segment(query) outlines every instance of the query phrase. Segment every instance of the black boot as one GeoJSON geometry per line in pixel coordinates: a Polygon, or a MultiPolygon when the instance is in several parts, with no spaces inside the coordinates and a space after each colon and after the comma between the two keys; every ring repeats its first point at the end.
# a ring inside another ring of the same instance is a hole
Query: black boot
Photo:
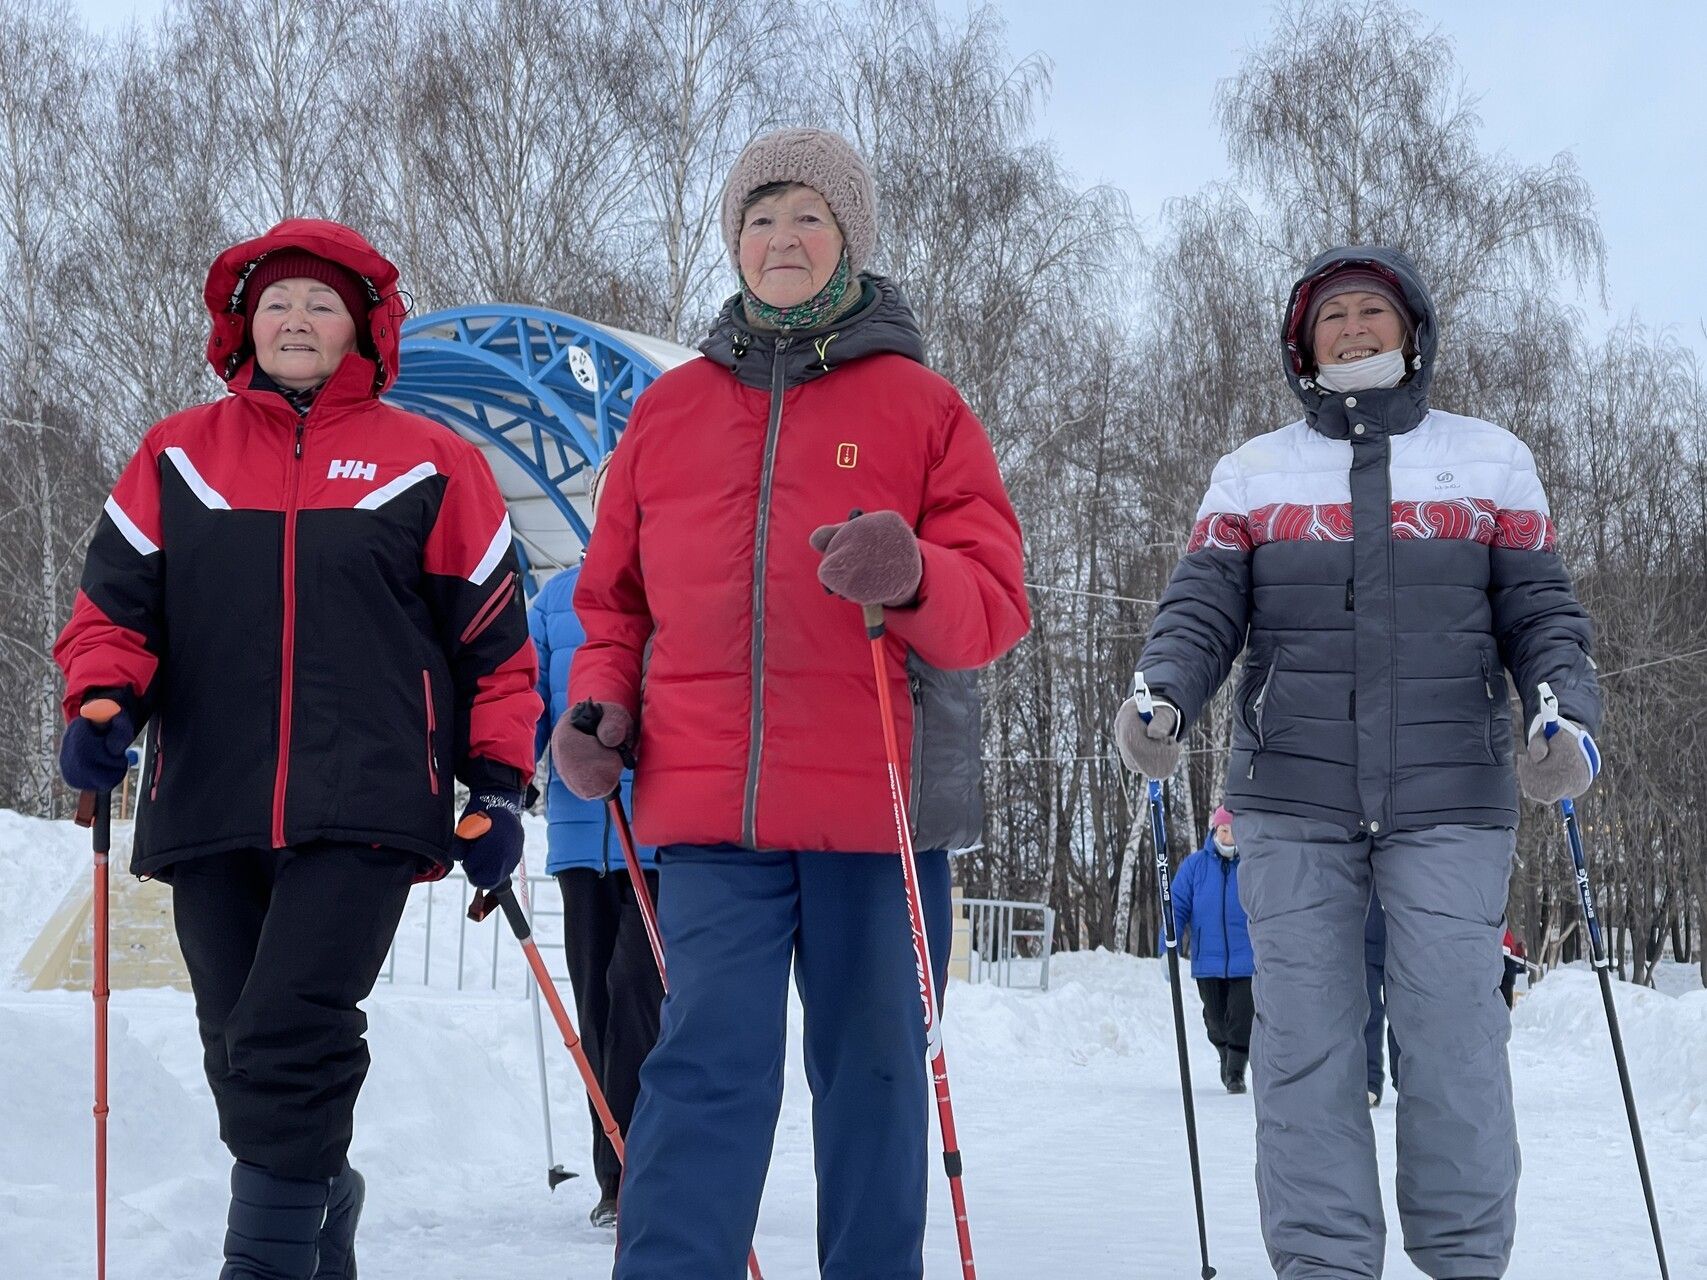
{"type": "Polygon", "coordinates": [[[331,1181],[323,1179],[295,1179],[272,1174],[258,1166],[239,1161],[234,1166],[231,1178],[232,1195],[224,1247],[225,1261],[218,1280],[312,1280],[315,1274],[318,1238],[325,1219],[331,1181]]]}
{"type": "Polygon", "coordinates": [[[589,1221],[593,1226],[604,1229],[615,1229],[618,1218],[618,1201],[614,1195],[603,1195],[589,1215],[589,1221]]]}
{"type": "Polygon", "coordinates": [[[1244,1075],[1248,1054],[1230,1049],[1224,1053],[1222,1080],[1228,1094],[1243,1094],[1246,1090],[1244,1075]]]}
{"type": "Polygon", "coordinates": [[[332,1180],[325,1221],[318,1238],[319,1263],[313,1274],[313,1280],[358,1280],[354,1245],[357,1226],[365,1197],[365,1183],[361,1175],[346,1163],[342,1172],[332,1180]]]}

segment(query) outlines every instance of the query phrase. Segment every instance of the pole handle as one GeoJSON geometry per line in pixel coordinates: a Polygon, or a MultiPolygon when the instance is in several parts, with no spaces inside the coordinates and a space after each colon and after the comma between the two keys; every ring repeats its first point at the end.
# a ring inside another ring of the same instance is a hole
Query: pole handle
{"type": "Polygon", "coordinates": [[[1131,694],[1137,701],[1138,713],[1142,721],[1147,724],[1151,722],[1154,712],[1154,700],[1141,669],[1134,672],[1131,694]]]}
{"type": "MultiPolygon", "coordinates": [[[[105,852],[111,846],[104,825],[110,818],[110,793],[102,793],[92,790],[80,791],[74,819],[76,825],[87,829],[102,824],[104,828],[96,832],[97,842],[101,845],[99,852],[105,852]],[[105,797],[107,804],[101,803],[105,797]]],[[[98,726],[105,727],[122,711],[119,701],[108,698],[95,698],[84,702],[79,710],[80,717],[98,726]]]]}
{"type": "Polygon", "coordinates": [[[1558,700],[1551,687],[1549,682],[1543,681],[1538,683],[1537,690],[1543,723],[1542,730],[1545,739],[1550,740],[1559,730],[1559,721],[1560,717],[1558,700]]]}
{"type": "MultiPolygon", "coordinates": [[[[603,706],[591,699],[586,699],[571,708],[569,713],[571,726],[581,732],[595,738],[604,715],[603,706]]],[[[632,771],[637,767],[636,757],[631,746],[626,741],[615,748],[625,768],[632,771]]],[[[618,791],[613,790],[612,795],[617,795],[618,791]]]]}

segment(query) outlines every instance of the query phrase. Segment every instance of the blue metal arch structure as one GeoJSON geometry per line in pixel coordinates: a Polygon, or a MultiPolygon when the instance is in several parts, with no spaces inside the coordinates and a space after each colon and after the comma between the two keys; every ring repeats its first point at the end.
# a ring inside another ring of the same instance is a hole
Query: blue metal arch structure
{"type": "MultiPolygon", "coordinates": [[[[634,401],[664,370],[696,354],[669,343],[610,328],[561,312],[519,305],[495,304],[459,307],[421,315],[404,324],[399,377],[384,399],[399,407],[432,418],[483,447],[510,505],[523,567],[560,568],[565,557],[541,552],[542,540],[561,545],[564,528],[544,528],[542,512],[552,511],[583,548],[589,535],[587,516],[572,500],[626,428],[634,401]],[[549,507],[533,502],[534,529],[515,517],[526,499],[544,497],[549,507]]],[[[535,576],[528,572],[523,578],[531,597],[535,576]]]]}

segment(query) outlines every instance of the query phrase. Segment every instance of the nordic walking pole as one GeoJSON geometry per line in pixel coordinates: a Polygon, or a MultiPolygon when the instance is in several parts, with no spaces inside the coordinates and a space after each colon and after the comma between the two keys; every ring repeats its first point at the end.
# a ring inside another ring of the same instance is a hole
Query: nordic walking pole
{"type": "Polygon", "coordinates": [[[962,1165],[952,1105],[915,854],[901,782],[899,749],[895,729],[884,645],[886,630],[882,605],[864,605],[862,614],[871,647],[891,797],[898,839],[931,1070],[943,1146],[943,1161],[949,1182],[964,1280],[976,1280],[971,1239],[962,1181],[962,1165]]]}
{"type": "MultiPolygon", "coordinates": [[[[1166,949],[1189,1155],[1196,1212],[1203,1280],[1209,1280],[1217,1274],[1209,1260],[1204,1200],[1181,987],[1178,941],[1171,889],[1171,869],[1167,841],[1164,805],[1160,780],[1146,779],[1147,795],[1164,944],[1166,949]]],[[[1154,713],[1154,700],[1139,670],[1133,677],[1133,694],[1138,698],[1138,715],[1148,725],[1154,713]]]]}
{"type": "MultiPolygon", "coordinates": [[[[628,818],[622,803],[620,781],[606,800],[607,810],[618,832],[628,876],[640,910],[662,988],[667,995],[669,987],[665,957],[654,903],[641,866],[628,818]]],[[[570,712],[572,727],[594,737],[603,714],[597,703],[587,700],[575,705],[570,712]]],[[[748,1271],[753,1280],[763,1280],[755,1250],[750,1248],[747,1263],[748,1271]]],[[[625,768],[632,771],[637,762],[630,746],[624,745],[617,748],[625,768]]]]}
{"type": "MultiPolygon", "coordinates": [[[[1573,862],[1579,901],[1590,940],[1591,964],[1598,977],[1649,1220],[1662,1280],[1669,1280],[1669,1272],[1652,1183],[1613,996],[1609,962],[1595,908],[1580,831],[1572,799],[1566,797],[1558,802],[1573,862]]],[[[1559,730],[1559,703],[1548,682],[1538,684],[1544,735],[1550,741],[1559,730]]],[[[1598,757],[1591,761],[1598,772],[1598,757]]]]}
{"type": "MultiPolygon", "coordinates": [[[[515,893],[511,881],[507,879],[492,890],[477,890],[468,910],[469,919],[480,923],[495,907],[499,907],[522,948],[535,980],[551,1011],[582,1080],[605,1135],[620,1160],[625,1156],[625,1149],[620,1128],[611,1113],[591,1063],[533,939],[531,925],[515,893]]],[[[476,839],[490,829],[491,819],[483,814],[472,814],[458,824],[457,835],[466,839],[476,839]]]]}
{"type": "MultiPolygon", "coordinates": [[[[618,832],[628,874],[641,911],[644,926],[664,991],[668,991],[667,968],[653,900],[641,867],[627,816],[621,800],[621,780],[606,799],[607,810],[618,832]]],[[[571,726],[581,732],[595,737],[603,714],[598,704],[590,699],[575,705],[570,712],[571,726]]],[[[632,749],[626,744],[616,748],[625,768],[632,771],[637,763],[632,749]]]]}
{"type": "MultiPolygon", "coordinates": [[[[554,1191],[556,1186],[577,1176],[574,1172],[565,1170],[555,1159],[553,1132],[540,1005],[541,1001],[539,983],[530,981],[530,1002],[534,1032],[537,1074],[539,1085],[543,1127],[548,1166],[548,1189],[554,1191]]],[[[525,856],[518,866],[521,904],[527,917],[531,921],[532,910],[528,887],[525,856]]]]}
{"type": "MultiPolygon", "coordinates": [[[[111,791],[85,791],[81,793],[75,820],[78,825],[92,828],[93,876],[92,898],[93,926],[94,1078],[96,1235],[98,1280],[106,1280],[108,1065],[109,942],[108,908],[111,807],[111,791]]],[[[106,725],[122,710],[118,702],[102,698],[83,703],[79,715],[95,724],[106,725]]]]}

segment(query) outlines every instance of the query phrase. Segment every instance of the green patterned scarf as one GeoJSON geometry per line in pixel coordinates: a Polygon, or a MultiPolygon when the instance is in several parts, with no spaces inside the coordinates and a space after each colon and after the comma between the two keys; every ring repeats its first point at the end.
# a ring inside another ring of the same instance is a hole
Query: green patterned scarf
{"type": "Polygon", "coordinates": [[[808,300],[790,307],[779,308],[763,301],[742,281],[743,308],[750,323],[757,327],[782,331],[798,331],[815,329],[835,318],[845,309],[843,305],[847,300],[852,276],[848,255],[844,249],[834,273],[818,293],[808,300]]]}

